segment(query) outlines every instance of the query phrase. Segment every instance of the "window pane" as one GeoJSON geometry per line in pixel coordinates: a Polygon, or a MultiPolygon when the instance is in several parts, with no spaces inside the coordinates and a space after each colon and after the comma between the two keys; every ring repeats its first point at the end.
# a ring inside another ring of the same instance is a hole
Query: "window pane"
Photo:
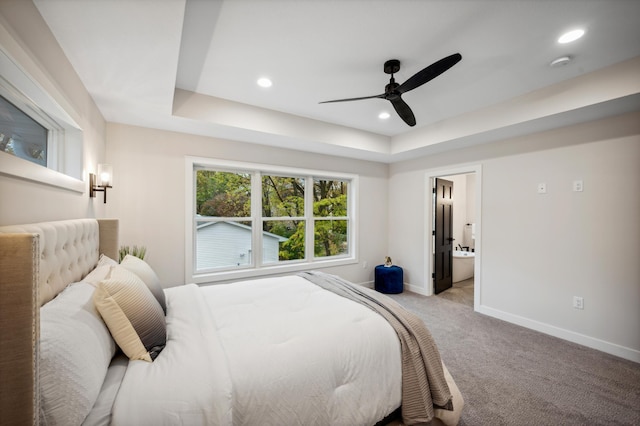
{"type": "Polygon", "coordinates": [[[47,167],[47,140],[48,130],[4,98],[0,95],[0,151],[2,151],[37,164],[47,167]]]}
{"type": "Polygon", "coordinates": [[[314,179],[314,217],[323,217],[338,216],[342,217],[347,216],[347,199],[348,181],[314,179]]]}
{"type": "Polygon", "coordinates": [[[252,261],[251,257],[252,253],[252,229],[250,221],[224,221],[210,222],[198,221],[196,228],[196,270],[201,270],[215,268],[224,268],[250,265],[252,261]]]}
{"type": "Polygon", "coordinates": [[[273,220],[263,222],[263,263],[271,263],[280,261],[305,259],[305,220],[273,220]]]}
{"type": "Polygon", "coordinates": [[[305,179],[303,178],[272,176],[265,175],[262,179],[262,213],[263,217],[297,217],[304,216],[304,197],[305,179]]]}
{"type": "Polygon", "coordinates": [[[348,254],[348,220],[316,220],[314,227],[315,240],[314,243],[314,256],[318,257],[333,256],[337,255],[348,254]]]}
{"type": "Polygon", "coordinates": [[[203,216],[224,217],[251,217],[251,178],[249,174],[243,173],[236,173],[207,170],[198,170],[196,174],[196,214],[203,216]]]}

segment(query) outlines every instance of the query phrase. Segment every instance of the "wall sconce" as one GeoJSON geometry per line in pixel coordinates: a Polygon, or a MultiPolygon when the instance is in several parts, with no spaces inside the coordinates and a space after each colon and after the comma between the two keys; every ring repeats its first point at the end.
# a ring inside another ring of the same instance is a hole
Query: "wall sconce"
{"type": "Polygon", "coordinates": [[[112,166],[108,164],[98,164],[98,175],[91,173],[89,174],[90,182],[89,195],[92,199],[96,196],[95,192],[104,192],[104,203],[106,203],[107,193],[107,188],[113,188],[111,187],[113,173],[112,172],[112,166]],[[99,180],[96,182],[97,178],[99,180]]]}

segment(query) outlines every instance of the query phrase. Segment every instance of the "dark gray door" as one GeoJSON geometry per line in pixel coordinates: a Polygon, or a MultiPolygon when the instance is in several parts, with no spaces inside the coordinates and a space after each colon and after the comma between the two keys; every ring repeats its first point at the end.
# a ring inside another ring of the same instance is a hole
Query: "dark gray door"
{"type": "Polygon", "coordinates": [[[434,292],[437,294],[452,287],[452,260],[453,240],[452,236],[453,210],[452,194],[453,190],[453,182],[443,179],[437,178],[435,188],[435,213],[434,246],[434,292]]]}

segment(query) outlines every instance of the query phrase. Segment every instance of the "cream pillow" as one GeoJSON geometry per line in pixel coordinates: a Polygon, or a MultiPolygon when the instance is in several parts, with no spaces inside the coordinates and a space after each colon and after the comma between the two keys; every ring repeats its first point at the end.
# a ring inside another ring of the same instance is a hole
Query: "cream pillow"
{"type": "Polygon", "coordinates": [[[165,295],[159,279],[158,277],[151,267],[143,260],[137,257],[130,255],[126,255],[120,265],[131,272],[137,275],[147,286],[151,292],[158,301],[166,316],[166,304],[165,295]]]}
{"type": "Polygon", "coordinates": [[[128,357],[133,360],[143,360],[151,362],[157,357],[166,344],[166,325],[164,313],[160,305],[143,281],[135,274],[120,266],[112,266],[109,275],[106,279],[100,282],[93,296],[94,303],[117,344],[128,357]]]}
{"type": "Polygon", "coordinates": [[[106,278],[106,277],[110,271],[111,267],[118,264],[116,261],[101,253],[98,263],[94,269],[86,276],[81,280],[95,286],[93,287],[97,286],[99,282],[106,278]]]}

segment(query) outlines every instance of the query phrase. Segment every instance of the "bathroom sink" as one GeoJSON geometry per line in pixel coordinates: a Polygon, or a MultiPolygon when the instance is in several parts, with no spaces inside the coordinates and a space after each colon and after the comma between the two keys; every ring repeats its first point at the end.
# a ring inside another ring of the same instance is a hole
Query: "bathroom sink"
{"type": "Polygon", "coordinates": [[[453,256],[456,257],[474,257],[475,255],[475,253],[474,252],[455,250],[457,251],[453,251],[453,256]]]}

